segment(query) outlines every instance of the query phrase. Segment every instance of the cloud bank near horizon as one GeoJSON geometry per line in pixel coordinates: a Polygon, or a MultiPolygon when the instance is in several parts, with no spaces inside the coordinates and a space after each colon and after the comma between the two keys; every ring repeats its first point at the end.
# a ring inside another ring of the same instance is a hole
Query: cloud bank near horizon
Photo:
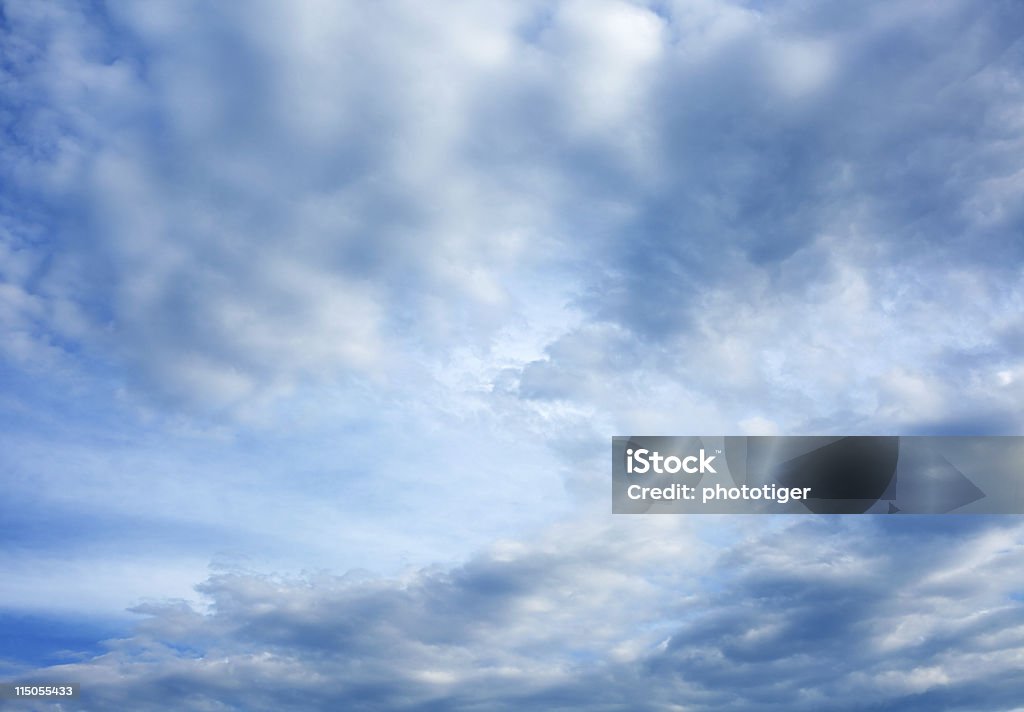
{"type": "Polygon", "coordinates": [[[698,525],[681,526],[675,517],[652,517],[559,527],[539,542],[500,542],[457,568],[422,570],[400,581],[326,576],[286,579],[238,571],[215,574],[200,587],[210,607],[205,611],[174,602],[139,608],[148,617],[132,637],[108,642],[108,651],[90,661],[50,669],[48,673],[89,680],[86,703],[96,708],[281,709],[586,709],[689,710],[1010,709],[1020,698],[1019,670],[1024,633],[1019,567],[1024,565],[1022,528],[1008,519],[965,518],[933,525],[922,538],[921,520],[786,519],[765,525],[732,527],[733,543],[716,547],[701,539],[698,525]]]}

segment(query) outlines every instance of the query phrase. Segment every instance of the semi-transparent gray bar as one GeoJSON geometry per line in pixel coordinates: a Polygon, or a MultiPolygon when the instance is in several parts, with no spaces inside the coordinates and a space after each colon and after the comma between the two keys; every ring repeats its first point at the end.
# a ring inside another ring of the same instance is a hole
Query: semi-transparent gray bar
{"type": "Polygon", "coordinates": [[[991,514],[1024,513],[1024,436],[935,436],[617,436],[612,438],[612,492],[614,513],[804,513],[933,514],[956,513],[991,514]]]}
{"type": "Polygon", "coordinates": [[[64,699],[73,699],[79,697],[80,688],[79,683],[39,682],[16,682],[14,683],[0,683],[0,700],[49,700],[58,701],[64,699]]]}

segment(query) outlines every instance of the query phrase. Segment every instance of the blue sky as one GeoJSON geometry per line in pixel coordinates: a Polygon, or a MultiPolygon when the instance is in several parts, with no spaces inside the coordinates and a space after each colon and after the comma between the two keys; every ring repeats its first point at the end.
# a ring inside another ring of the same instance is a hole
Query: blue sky
{"type": "Polygon", "coordinates": [[[1024,7],[1011,1],[842,3],[678,1],[252,2],[2,2],[0,20],[0,575],[0,675],[88,680],[82,709],[785,709],[1012,709],[1024,696],[1018,672],[1024,655],[1024,527],[1014,518],[612,517],[607,454],[613,434],[1019,434],[1024,396],[1024,7]]]}

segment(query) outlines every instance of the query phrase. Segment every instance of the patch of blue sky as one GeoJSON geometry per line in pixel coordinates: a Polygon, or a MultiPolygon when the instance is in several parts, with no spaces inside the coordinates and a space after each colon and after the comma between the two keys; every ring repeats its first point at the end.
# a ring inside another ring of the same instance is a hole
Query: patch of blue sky
{"type": "Polygon", "coordinates": [[[103,641],[123,637],[131,631],[132,627],[125,619],[91,619],[78,615],[56,616],[5,609],[0,611],[0,627],[3,631],[0,641],[0,669],[6,678],[27,670],[84,661],[108,651],[103,641]]]}

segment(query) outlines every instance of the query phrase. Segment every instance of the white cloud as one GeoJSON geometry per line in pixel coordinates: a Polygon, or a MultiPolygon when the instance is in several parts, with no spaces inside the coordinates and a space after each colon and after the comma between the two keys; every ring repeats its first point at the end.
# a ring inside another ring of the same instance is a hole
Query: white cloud
{"type": "Polygon", "coordinates": [[[15,578],[4,600],[74,611],[75,588],[59,575],[59,556],[100,559],[87,605],[111,608],[160,588],[182,590],[196,560],[263,555],[253,567],[291,572],[308,565],[416,572],[405,578],[214,576],[203,587],[212,611],[158,605],[137,635],[86,666],[97,706],[286,708],[511,707],[819,709],[838,700],[930,710],[979,696],[994,710],[1021,696],[1009,673],[1020,659],[1017,529],[976,524],[756,521],[695,527],[652,517],[552,530],[550,540],[506,541],[472,558],[489,540],[521,538],[575,506],[585,519],[607,511],[607,437],[616,433],[1010,431],[1020,426],[1021,273],[1020,10],[1009,4],[883,2],[863,9],[795,4],[412,2],[373,3],[111,4],[99,13],[54,1],[4,5],[0,171],[0,315],[5,517],[55,526],[18,529],[15,578]],[[20,549],[46,563],[32,576],[20,549]]]}
{"type": "MultiPolygon", "coordinates": [[[[30,287],[23,269],[7,280],[20,305],[7,319],[19,354],[66,342],[121,371],[135,390],[176,407],[239,416],[318,383],[333,384],[356,374],[388,382],[415,360],[438,361],[453,342],[484,352],[532,300],[562,305],[575,297],[591,321],[670,341],[680,360],[644,358],[646,373],[701,384],[716,401],[770,399],[782,428],[881,418],[894,426],[950,417],[951,404],[969,398],[980,419],[1007,406],[981,373],[969,385],[909,406],[892,380],[898,367],[929,383],[948,381],[942,359],[974,348],[999,349],[992,331],[951,326],[1012,320],[1018,297],[1007,272],[989,288],[992,260],[959,246],[958,234],[1012,234],[1016,145],[1006,139],[1020,91],[993,53],[1008,41],[998,14],[956,3],[926,11],[908,5],[875,9],[850,23],[843,13],[783,7],[756,10],[722,2],[657,6],[611,1],[598,4],[454,4],[437,11],[399,2],[370,7],[318,3],[209,10],[188,4],[116,5],[103,21],[54,5],[15,5],[9,15],[22,40],[11,69],[23,116],[39,125],[6,149],[20,188],[39,205],[37,229],[52,233],[30,287]],[[927,36],[911,36],[919,55],[888,41],[889,28],[914,19],[942,35],[967,15],[976,19],[966,55],[927,36]],[[984,116],[977,129],[961,126],[949,110],[969,99],[984,116]],[[952,280],[964,299],[941,297],[924,280],[952,280]],[[939,268],[929,247],[961,262],[953,274],[939,268]],[[942,105],[924,116],[915,95],[942,105]],[[886,73],[887,56],[905,70],[886,73]]],[[[755,414],[722,404],[720,418],[728,428],[755,414]]],[[[641,412],[645,406],[619,398],[619,409],[641,412]]]]}

